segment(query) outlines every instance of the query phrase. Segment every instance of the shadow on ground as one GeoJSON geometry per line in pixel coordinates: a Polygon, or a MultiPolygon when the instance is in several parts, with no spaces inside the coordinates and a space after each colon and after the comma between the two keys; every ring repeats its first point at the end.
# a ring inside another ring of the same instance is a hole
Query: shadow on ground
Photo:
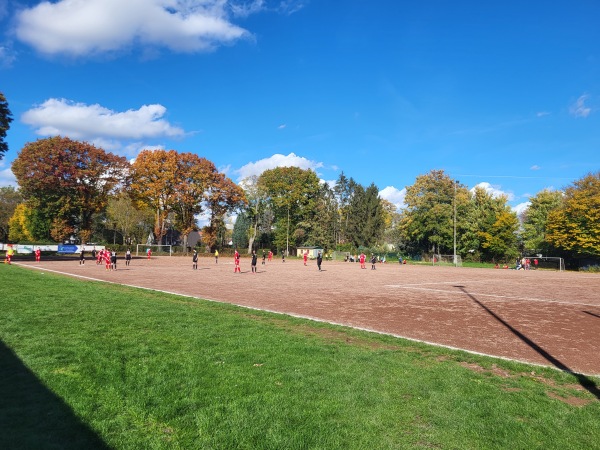
{"type": "Polygon", "coordinates": [[[54,449],[110,449],[99,436],[78,418],[69,406],[47,388],[21,361],[10,348],[0,340],[0,448],[13,450],[28,449],[37,449],[41,450],[54,449]]]}
{"type": "Polygon", "coordinates": [[[464,286],[454,286],[462,291],[477,304],[531,348],[548,361],[552,365],[556,368],[566,372],[572,373],[577,379],[580,385],[599,400],[600,400],[600,389],[592,379],[587,377],[584,375],[576,373],[563,363],[540,346],[535,342],[504,320],[481,301],[477,299],[474,295],[468,292],[464,286]]]}

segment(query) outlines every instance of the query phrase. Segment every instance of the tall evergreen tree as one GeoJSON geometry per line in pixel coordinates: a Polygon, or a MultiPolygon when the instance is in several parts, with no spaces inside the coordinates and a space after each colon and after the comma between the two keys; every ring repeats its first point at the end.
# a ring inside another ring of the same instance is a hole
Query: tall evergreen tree
{"type": "Polygon", "coordinates": [[[12,122],[12,115],[5,97],[1,91],[0,93],[0,160],[2,160],[5,154],[8,150],[8,145],[5,141],[6,135],[7,137],[7,132],[10,127],[10,123],[12,122]]]}

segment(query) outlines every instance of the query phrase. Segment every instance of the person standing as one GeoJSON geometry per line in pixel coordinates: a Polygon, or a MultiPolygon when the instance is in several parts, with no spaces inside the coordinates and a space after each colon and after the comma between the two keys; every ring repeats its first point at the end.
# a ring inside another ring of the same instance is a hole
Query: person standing
{"type": "Polygon", "coordinates": [[[12,244],[9,244],[7,249],[6,252],[6,258],[5,262],[10,265],[14,254],[14,249],[12,244]]]}
{"type": "Polygon", "coordinates": [[[282,258],[282,262],[285,263],[285,252],[283,249],[281,252],[282,258]]]}
{"type": "MultiPolygon", "coordinates": [[[[85,261],[84,249],[82,247],[80,254],[79,264],[82,265],[84,265],[85,261]]],[[[37,257],[37,252],[36,255],[36,260],[38,260],[37,257]]]]}
{"type": "Polygon", "coordinates": [[[273,256],[273,252],[270,250],[269,249],[268,256],[268,262],[272,262],[273,256]]]}
{"type": "Polygon", "coordinates": [[[366,269],[366,256],[363,251],[363,253],[360,254],[359,258],[360,264],[360,268],[362,269],[366,269]]]}
{"type": "Polygon", "coordinates": [[[317,257],[317,262],[318,270],[321,271],[322,258],[322,254],[319,250],[317,257]]]}
{"type": "Polygon", "coordinates": [[[94,246],[91,252],[92,258],[94,260],[96,260],[96,251],[95,246],[94,246]]]}
{"type": "Polygon", "coordinates": [[[252,254],[251,267],[252,273],[256,273],[257,271],[257,258],[256,251],[253,250],[252,254]]]}
{"type": "Polygon", "coordinates": [[[306,250],[303,255],[303,258],[304,266],[307,266],[308,252],[308,250],[306,250]]]}
{"type": "Polygon", "coordinates": [[[127,267],[128,266],[130,265],[131,257],[131,252],[129,248],[128,248],[126,252],[125,258],[126,262],[125,262],[127,267]]]}
{"type": "Polygon", "coordinates": [[[148,248],[147,251],[147,259],[150,260],[151,258],[152,253],[151,248],[148,248]]]}
{"type": "Polygon", "coordinates": [[[35,251],[35,258],[36,262],[40,262],[41,258],[41,249],[38,247],[35,251]]]}
{"type": "Polygon", "coordinates": [[[376,268],[377,258],[376,256],[372,254],[371,259],[371,266],[372,264],[371,270],[375,270],[376,268]]]}
{"type": "Polygon", "coordinates": [[[265,265],[266,263],[266,253],[264,249],[262,252],[262,260],[261,265],[265,265]]]}
{"type": "Polygon", "coordinates": [[[103,255],[105,264],[105,268],[107,271],[110,270],[111,266],[111,254],[110,249],[106,248],[108,249],[104,249],[103,255]]]}
{"type": "Polygon", "coordinates": [[[195,251],[194,249],[192,258],[193,264],[193,269],[196,270],[197,270],[198,264],[198,254],[196,249],[195,251]]]}
{"type": "Polygon", "coordinates": [[[111,270],[117,270],[117,253],[115,249],[111,254],[111,270]]]}
{"type": "Polygon", "coordinates": [[[214,254],[215,258],[215,263],[218,264],[218,260],[219,254],[218,250],[216,249],[214,254]]]}
{"type": "Polygon", "coordinates": [[[240,255],[236,248],[235,250],[234,257],[234,265],[235,265],[234,269],[234,273],[238,272],[241,273],[240,264],[240,255]]]}

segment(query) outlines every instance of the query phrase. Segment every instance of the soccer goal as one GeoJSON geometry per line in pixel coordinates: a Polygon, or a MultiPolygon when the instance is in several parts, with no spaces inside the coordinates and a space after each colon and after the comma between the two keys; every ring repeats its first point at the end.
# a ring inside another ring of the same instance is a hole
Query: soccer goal
{"type": "Polygon", "coordinates": [[[152,256],[172,256],[172,245],[154,245],[140,244],[136,244],[136,256],[140,256],[140,251],[142,255],[148,255],[148,250],[152,250],[151,251],[152,256]]]}
{"type": "Polygon", "coordinates": [[[462,259],[460,255],[451,255],[431,254],[430,259],[432,265],[447,266],[453,266],[462,267],[462,259]]]}
{"type": "Polygon", "coordinates": [[[534,257],[529,257],[530,261],[530,268],[538,269],[543,269],[556,270],[561,272],[565,270],[564,258],[560,257],[536,256],[532,256],[534,257]],[[537,259],[537,264],[535,263],[537,259]]]}

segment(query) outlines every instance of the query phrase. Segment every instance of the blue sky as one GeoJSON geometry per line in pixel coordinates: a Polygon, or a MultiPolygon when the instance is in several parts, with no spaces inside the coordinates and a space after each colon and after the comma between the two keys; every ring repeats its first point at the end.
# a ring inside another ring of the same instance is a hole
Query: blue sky
{"type": "Polygon", "coordinates": [[[0,185],[16,184],[9,166],[25,143],[57,134],[91,142],[107,150],[132,158],[143,148],[163,148],[196,153],[211,160],[234,181],[283,164],[314,169],[324,181],[336,180],[341,171],[365,186],[375,182],[384,198],[401,206],[404,188],[432,169],[441,169],[471,188],[480,184],[496,194],[507,194],[511,206],[520,211],[531,196],[546,188],[559,189],[600,168],[600,6],[598,0],[484,2],[480,1],[302,0],[68,0],[52,1],[0,0],[0,85],[14,117],[7,139],[10,151],[0,163],[0,185]]]}

